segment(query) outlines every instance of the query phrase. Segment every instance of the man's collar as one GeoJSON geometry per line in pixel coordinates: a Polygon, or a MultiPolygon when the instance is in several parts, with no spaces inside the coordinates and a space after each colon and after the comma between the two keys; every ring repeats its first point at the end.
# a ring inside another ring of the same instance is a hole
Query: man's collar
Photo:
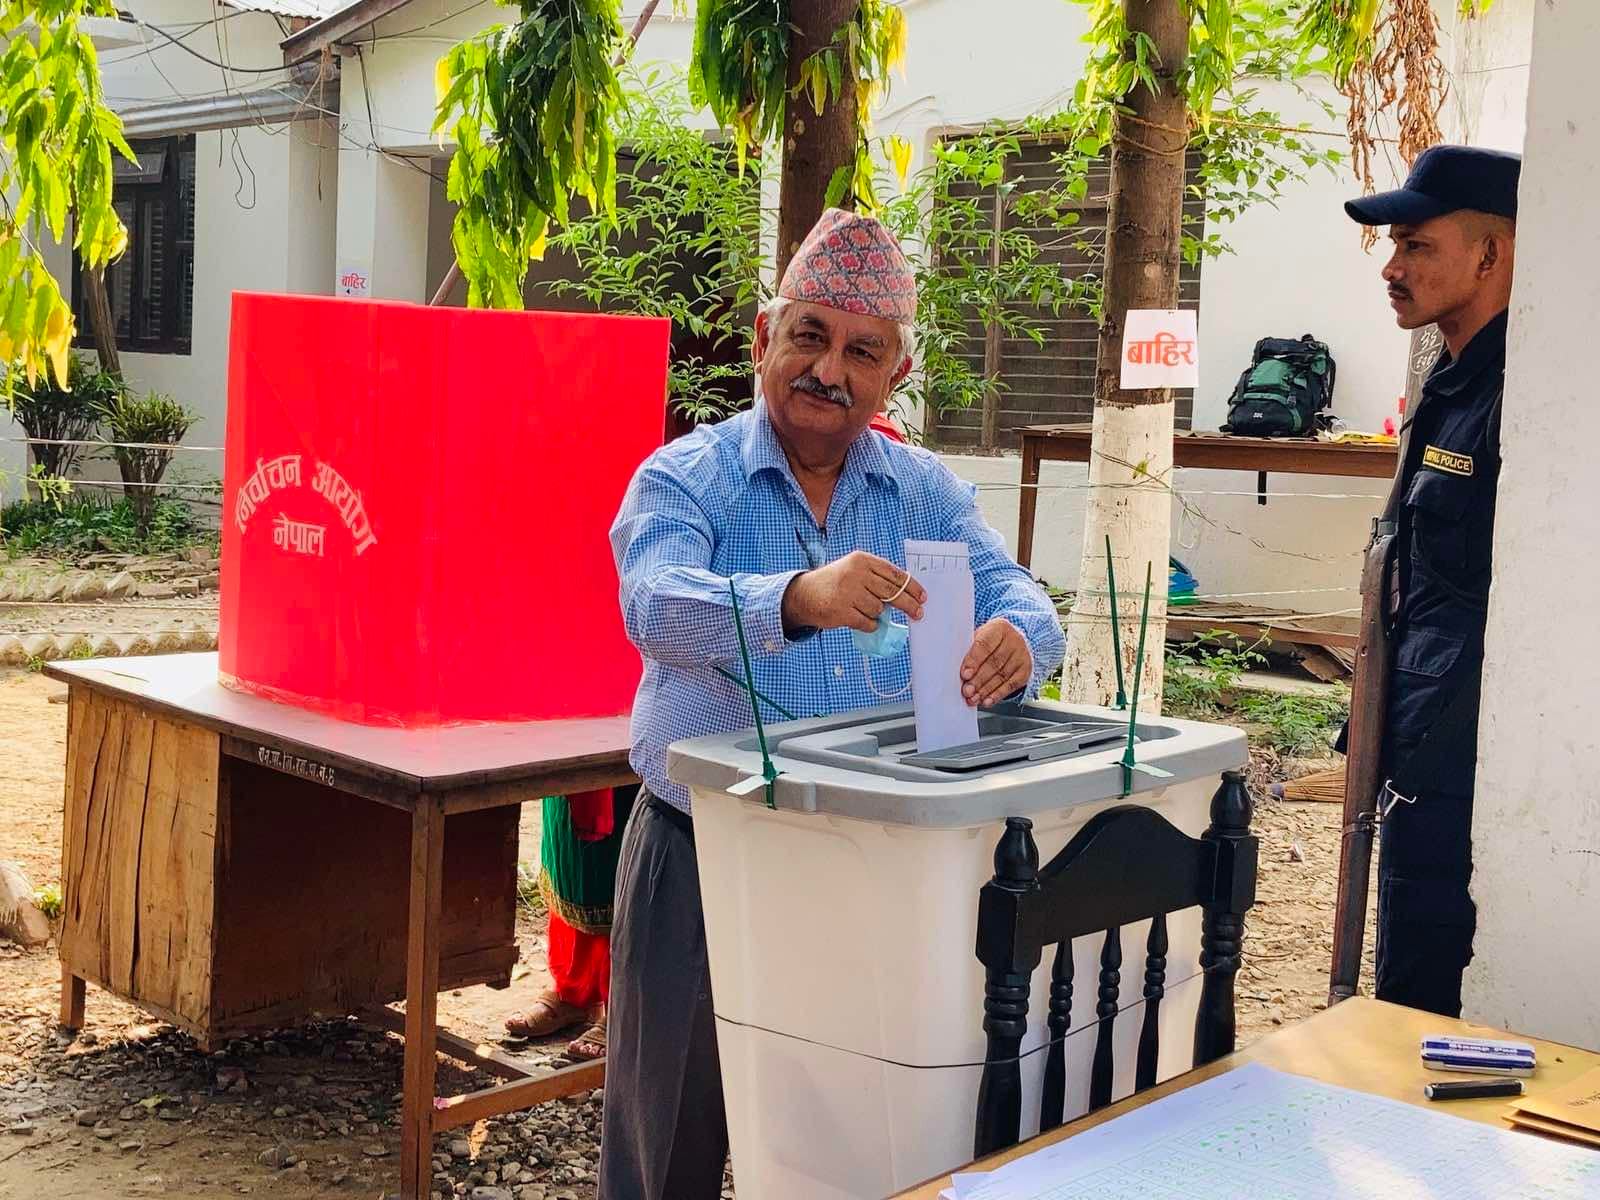
{"type": "MultiPolygon", "coordinates": [[[[792,476],[792,471],[782,448],[777,439],[766,403],[759,399],[750,411],[748,424],[741,441],[741,456],[747,480],[764,470],[773,470],[792,476]]],[[[868,427],[849,447],[841,476],[859,472],[897,489],[898,481],[881,436],[868,427]]]]}
{"type": "Polygon", "coordinates": [[[1508,323],[1508,309],[1497,315],[1475,334],[1463,350],[1459,359],[1452,358],[1448,351],[1443,353],[1428,377],[1427,386],[1429,390],[1446,397],[1455,397],[1468,388],[1485,370],[1502,368],[1504,364],[1508,323]]]}

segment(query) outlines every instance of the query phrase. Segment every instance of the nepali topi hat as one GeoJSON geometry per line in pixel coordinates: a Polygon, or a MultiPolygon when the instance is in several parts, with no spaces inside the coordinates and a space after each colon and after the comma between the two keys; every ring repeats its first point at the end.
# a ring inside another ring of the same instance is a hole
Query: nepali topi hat
{"type": "Polygon", "coordinates": [[[847,312],[909,323],[915,320],[917,291],[914,271],[890,231],[876,218],[831,207],[824,212],[791,259],[777,292],[781,298],[800,300],[847,312]]]}

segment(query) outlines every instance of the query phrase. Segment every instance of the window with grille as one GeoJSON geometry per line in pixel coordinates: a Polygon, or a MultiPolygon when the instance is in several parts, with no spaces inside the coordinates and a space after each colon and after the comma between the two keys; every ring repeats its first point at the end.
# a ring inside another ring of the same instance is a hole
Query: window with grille
{"type": "MultiPolygon", "coordinates": [[[[1017,448],[1020,428],[1033,424],[1087,422],[1092,420],[1098,331],[1088,312],[1064,308],[1058,316],[1043,308],[1025,314],[1029,322],[1044,332],[1043,346],[1023,336],[1010,337],[986,322],[983,313],[974,308],[966,313],[964,345],[961,353],[976,374],[998,380],[989,402],[998,408],[995,443],[983,445],[984,412],[976,405],[933,413],[933,442],[949,450],[1017,448]]],[[[1018,153],[1007,158],[1004,181],[988,189],[976,184],[953,184],[952,194],[983,199],[1007,230],[1020,229],[1042,247],[1040,256],[1071,276],[1100,274],[1109,199],[1109,161],[1098,165],[1089,173],[1087,194],[1080,204],[1081,220],[1071,236],[1063,237],[1061,229],[1029,227],[1016,211],[1017,194],[1050,188],[1058,169],[1051,159],[1058,145],[1049,139],[1023,139],[1018,153]]],[[[1184,263],[1180,271],[1180,307],[1199,309],[1201,267],[1184,263]]],[[[1190,427],[1193,393],[1183,389],[1175,394],[1178,427],[1190,427]]],[[[1184,200],[1185,221],[1203,221],[1205,202],[1191,191],[1184,200]]],[[[1197,179],[1198,158],[1192,151],[1186,169],[1191,186],[1197,179]]],[[[1199,236],[1199,224],[1186,223],[1186,229],[1199,236]]]]}
{"type": "MultiPolygon", "coordinates": [[[[195,138],[191,136],[131,142],[137,162],[114,160],[114,207],[129,233],[125,254],[105,269],[105,284],[119,351],[189,354],[191,342],[194,273],[195,188],[195,138]]],[[[93,335],[88,320],[80,264],[74,263],[73,302],[80,346],[93,347],[93,335]]]]}

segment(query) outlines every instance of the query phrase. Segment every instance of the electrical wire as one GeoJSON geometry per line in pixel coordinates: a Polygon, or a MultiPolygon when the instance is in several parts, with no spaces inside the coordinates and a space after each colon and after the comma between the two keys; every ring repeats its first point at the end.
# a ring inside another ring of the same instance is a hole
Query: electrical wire
{"type": "Polygon", "coordinates": [[[210,57],[194,49],[179,39],[169,34],[159,26],[145,25],[144,27],[152,30],[174,46],[201,61],[225,71],[243,74],[266,74],[281,73],[301,64],[312,61],[320,57],[320,50],[274,67],[236,67],[210,57]]]}
{"type": "MultiPolygon", "coordinates": [[[[135,22],[144,27],[158,30],[171,36],[172,29],[182,30],[177,36],[178,40],[185,39],[213,24],[213,20],[198,21],[159,26],[148,22],[135,22]]],[[[149,45],[145,44],[115,55],[108,55],[100,58],[99,63],[102,68],[133,60],[148,53],[149,45]]],[[[235,11],[222,16],[220,20],[230,20],[247,15],[245,11],[235,11]]]]}
{"type": "Polygon", "coordinates": [[[229,130],[232,136],[230,157],[238,179],[238,184],[234,197],[236,205],[243,211],[252,211],[257,205],[257,183],[255,173],[241,144],[238,127],[229,130]],[[250,200],[248,204],[241,199],[246,186],[246,172],[249,177],[250,200]]]}
{"type": "Polygon", "coordinates": [[[345,44],[359,47],[363,45],[372,46],[380,42],[403,39],[410,35],[434,28],[491,2],[491,0],[476,0],[464,8],[447,13],[443,16],[428,23],[392,33],[375,34],[365,40],[348,40],[345,44]]]}

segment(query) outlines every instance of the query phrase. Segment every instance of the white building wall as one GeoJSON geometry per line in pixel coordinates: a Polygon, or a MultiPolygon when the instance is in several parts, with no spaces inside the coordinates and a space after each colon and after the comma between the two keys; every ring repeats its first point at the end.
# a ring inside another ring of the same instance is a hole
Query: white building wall
{"type": "MultiPolygon", "coordinates": [[[[124,376],[135,389],[167,392],[201,415],[185,440],[194,445],[221,445],[225,424],[228,335],[232,292],[243,290],[331,293],[335,205],[338,191],[340,133],[333,123],[307,121],[286,125],[197,133],[194,309],[189,354],[121,353],[124,376]]],[[[226,72],[150,33],[147,47],[105,50],[100,59],[107,99],[115,108],[257,88],[283,76],[226,72]]],[[[137,0],[134,16],[166,29],[199,54],[245,69],[281,64],[283,30],[270,15],[215,8],[201,0],[137,0]],[[216,27],[193,31],[197,23],[210,22],[219,11],[227,18],[216,27]]],[[[180,454],[168,478],[209,479],[220,475],[221,455],[180,454]]],[[[13,477],[6,495],[17,495],[23,463],[18,446],[0,442],[0,469],[13,477]]],[[[50,248],[51,267],[66,294],[70,286],[71,258],[65,247],[50,248]]],[[[116,478],[112,463],[84,463],[85,478],[116,478]]],[[[21,436],[20,426],[5,421],[6,436],[21,436]]]]}
{"type": "Polygon", "coordinates": [[[1498,0],[1488,12],[1475,19],[1462,18],[1456,5],[1435,0],[1442,27],[1441,56],[1451,70],[1451,88],[1440,120],[1446,139],[1519,153],[1523,145],[1535,0],[1498,0]]]}
{"type": "Polygon", "coordinates": [[[341,80],[340,126],[343,144],[337,209],[336,256],[338,277],[352,271],[368,276],[371,297],[425,303],[429,190],[431,185],[431,159],[384,149],[379,126],[367,115],[376,87],[361,66],[365,54],[344,56],[341,80]]]}
{"type": "MultiPolygon", "coordinates": [[[[225,428],[228,335],[231,293],[236,290],[284,291],[289,242],[286,215],[289,204],[288,139],[241,129],[236,153],[231,131],[196,134],[195,287],[190,354],[121,353],[123,375],[134,389],[165,391],[202,416],[185,440],[198,445],[221,446],[225,428]]],[[[208,478],[220,475],[221,455],[183,455],[175,466],[192,471],[204,468],[208,478]]]]}
{"type": "Polygon", "coordinates": [[[1600,183],[1600,101],[1588,79],[1600,41],[1600,5],[1544,2],[1537,6],[1527,118],[1527,157],[1521,184],[1516,282],[1512,305],[1494,553],[1495,575],[1490,601],[1474,819],[1472,894],[1479,910],[1475,954],[1464,981],[1465,1014],[1474,1019],[1567,1043],[1600,1048],[1600,791],[1593,780],[1599,748],[1600,643],[1565,633],[1564,617],[1583,610],[1600,589],[1597,477],[1589,449],[1600,439],[1600,409],[1576,348],[1590,344],[1593,314],[1600,309],[1600,233],[1593,223],[1591,199],[1600,183]]]}
{"type": "MultiPolygon", "coordinates": [[[[1396,328],[1380,277],[1384,249],[1362,252],[1358,227],[1343,213],[1343,202],[1360,191],[1350,171],[1317,169],[1273,204],[1259,204],[1219,232],[1235,251],[1203,264],[1200,313],[1201,381],[1195,395],[1193,428],[1214,431],[1226,420],[1227,399],[1261,336],[1297,337],[1308,332],[1328,344],[1338,367],[1332,411],[1352,430],[1379,431],[1385,417],[1394,416],[1403,386],[1408,335],[1396,328]]],[[[1335,500],[1324,496],[1377,496],[1385,491],[1384,480],[1269,474],[1267,504],[1259,504],[1255,472],[1178,471],[1176,488],[1187,495],[1190,516],[1181,523],[1174,517],[1174,552],[1199,577],[1203,594],[1309,590],[1303,595],[1244,597],[1241,602],[1320,612],[1355,608],[1361,550],[1380,499],[1335,500]]],[[[1284,89],[1263,90],[1262,103],[1327,135],[1343,130],[1318,107],[1284,89]]],[[[1321,135],[1315,141],[1343,149],[1341,140],[1321,135]]],[[[1385,171],[1377,187],[1395,186],[1394,174],[1385,171]]]]}

